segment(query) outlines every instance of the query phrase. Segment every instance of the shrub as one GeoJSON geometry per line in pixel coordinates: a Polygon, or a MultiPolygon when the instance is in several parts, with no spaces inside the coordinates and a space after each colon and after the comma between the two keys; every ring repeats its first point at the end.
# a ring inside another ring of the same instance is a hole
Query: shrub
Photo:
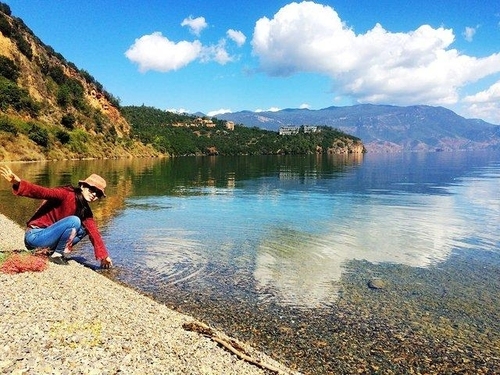
{"type": "Polygon", "coordinates": [[[47,76],[50,70],[50,65],[47,59],[42,56],[39,56],[36,61],[36,62],[40,68],[41,73],[47,76]]]}
{"type": "Polygon", "coordinates": [[[57,102],[60,107],[66,108],[71,105],[78,109],[82,110],[85,106],[84,93],[84,89],[82,84],[78,80],[74,79],[67,79],[64,83],[60,85],[57,94],[57,102]]]}
{"type": "Polygon", "coordinates": [[[78,67],[72,62],[68,61],[67,63],[69,67],[76,71],[77,72],[79,71],[78,67]]]}
{"type": "Polygon", "coordinates": [[[0,76],[0,109],[4,111],[11,107],[15,107],[19,104],[21,96],[21,89],[18,88],[17,85],[6,79],[0,76]]]}
{"type": "Polygon", "coordinates": [[[96,111],[93,116],[93,119],[95,124],[95,128],[97,133],[102,133],[104,128],[105,120],[105,116],[100,111],[96,111]]]}
{"type": "Polygon", "coordinates": [[[17,128],[8,117],[4,116],[3,116],[1,117],[0,118],[0,131],[2,131],[14,134],[15,135],[17,135],[18,131],[17,128]]]}
{"type": "Polygon", "coordinates": [[[11,10],[8,4],[1,2],[0,3],[0,12],[1,12],[9,16],[11,16],[11,10]]]}
{"type": "Polygon", "coordinates": [[[120,109],[120,99],[113,96],[113,95],[106,91],[103,92],[103,93],[106,99],[115,107],[119,109],[120,109]]]}
{"type": "Polygon", "coordinates": [[[10,81],[5,78],[0,76],[0,110],[6,111],[9,107],[14,109],[17,111],[24,111],[28,113],[33,116],[39,112],[40,108],[40,104],[36,102],[29,96],[28,91],[18,87],[16,84],[10,81]]]}
{"type": "Polygon", "coordinates": [[[10,23],[6,17],[2,14],[0,14],[0,31],[4,36],[9,37],[12,35],[14,29],[12,27],[10,23]]]}
{"type": "Polygon", "coordinates": [[[57,84],[61,85],[66,82],[66,77],[63,70],[60,66],[53,66],[49,68],[48,76],[49,75],[57,84]]]}
{"type": "Polygon", "coordinates": [[[84,88],[80,81],[76,79],[68,79],[67,83],[66,84],[68,87],[71,94],[71,101],[73,106],[78,109],[82,109],[85,105],[84,96],[84,88]]]}
{"type": "Polygon", "coordinates": [[[10,80],[15,82],[19,76],[20,74],[19,69],[13,60],[5,56],[0,56],[0,75],[10,80]]]}
{"type": "Polygon", "coordinates": [[[76,119],[74,115],[72,114],[66,114],[62,116],[61,123],[64,127],[70,130],[74,129],[74,124],[76,123],[76,119]]]}
{"type": "Polygon", "coordinates": [[[70,142],[70,135],[67,131],[61,130],[60,130],[56,132],[56,137],[62,144],[66,144],[70,142]]]}
{"type": "Polygon", "coordinates": [[[71,94],[69,88],[65,85],[61,85],[63,86],[59,86],[57,93],[57,104],[62,108],[67,108],[69,105],[71,101],[71,94]]]}
{"type": "Polygon", "coordinates": [[[49,143],[49,134],[47,130],[41,127],[36,124],[31,124],[31,128],[28,133],[28,136],[30,140],[31,140],[40,146],[45,147],[47,147],[49,143]]]}
{"type": "Polygon", "coordinates": [[[30,60],[32,60],[33,56],[33,54],[30,43],[28,42],[20,32],[17,32],[12,35],[12,39],[14,39],[18,48],[22,54],[23,54],[30,60]]]}
{"type": "Polygon", "coordinates": [[[78,129],[76,129],[70,133],[70,140],[69,145],[71,150],[77,153],[82,154],[87,152],[88,150],[88,146],[89,136],[85,131],[78,129]]]}
{"type": "Polygon", "coordinates": [[[27,95],[21,97],[20,104],[20,108],[26,112],[32,117],[36,117],[42,107],[41,103],[37,102],[34,100],[27,94],[27,95]]]}

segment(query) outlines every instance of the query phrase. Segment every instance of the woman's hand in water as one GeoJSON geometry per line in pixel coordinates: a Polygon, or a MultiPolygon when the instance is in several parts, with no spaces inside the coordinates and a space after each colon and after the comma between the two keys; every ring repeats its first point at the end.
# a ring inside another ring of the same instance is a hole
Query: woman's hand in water
{"type": "Polygon", "coordinates": [[[101,268],[106,269],[108,269],[112,267],[112,261],[110,257],[106,257],[105,259],[101,259],[101,268]]]}

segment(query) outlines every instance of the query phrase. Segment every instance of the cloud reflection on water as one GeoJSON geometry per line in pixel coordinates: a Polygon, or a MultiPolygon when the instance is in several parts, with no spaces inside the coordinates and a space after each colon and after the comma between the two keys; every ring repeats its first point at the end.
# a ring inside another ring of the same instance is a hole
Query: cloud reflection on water
{"type": "Polygon", "coordinates": [[[467,223],[457,215],[453,196],[408,196],[388,195],[386,196],[372,196],[370,204],[366,202],[352,203],[352,210],[348,215],[337,217],[333,220],[324,234],[312,234],[301,231],[280,229],[272,232],[262,242],[257,253],[254,275],[259,290],[278,294],[277,302],[303,307],[317,307],[330,304],[338,298],[341,278],[347,263],[352,260],[364,260],[374,263],[388,262],[417,267],[425,267],[447,259],[458,239],[467,235],[467,223]]]}

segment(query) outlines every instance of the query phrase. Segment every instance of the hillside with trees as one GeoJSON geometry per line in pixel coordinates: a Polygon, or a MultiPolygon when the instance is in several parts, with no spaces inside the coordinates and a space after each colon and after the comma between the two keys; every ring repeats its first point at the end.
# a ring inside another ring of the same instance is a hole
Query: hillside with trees
{"type": "Polygon", "coordinates": [[[145,106],[128,106],[121,109],[123,114],[130,124],[135,137],[146,144],[151,144],[157,151],[175,156],[198,155],[259,155],[282,154],[341,153],[360,153],[365,151],[360,139],[329,127],[318,127],[315,132],[306,133],[297,128],[297,133],[292,135],[281,135],[275,131],[264,130],[256,127],[249,127],[214,118],[200,117],[192,115],[182,115],[145,106]]]}
{"type": "Polygon", "coordinates": [[[159,155],[154,149],[135,140],[130,135],[130,126],[120,113],[118,100],[109,93],[87,72],[78,68],[35,36],[22,20],[13,16],[7,4],[0,3],[0,160],[29,160],[122,157],[159,155]]]}

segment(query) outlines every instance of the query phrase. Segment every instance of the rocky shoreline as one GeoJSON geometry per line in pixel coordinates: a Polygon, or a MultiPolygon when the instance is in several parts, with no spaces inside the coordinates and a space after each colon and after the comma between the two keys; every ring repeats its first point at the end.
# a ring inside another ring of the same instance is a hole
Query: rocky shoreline
{"type": "MultiPolygon", "coordinates": [[[[342,282],[342,295],[336,303],[324,309],[298,310],[211,294],[194,283],[177,284],[175,289],[156,283],[153,275],[127,268],[133,281],[124,286],[108,271],[96,272],[72,260],[68,266],[49,265],[45,271],[9,275],[0,273],[0,288],[3,297],[0,304],[0,374],[290,374],[296,368],[306,374],[404,373],[425,374],[500,374],[498,275],[500,255],[496,253],[458,251],[436,267],[418,268],[389,263],[375,265],[365,261],[352,261],[342,282]],[[196,321],[193,316],[216,327],[223,338],[257,361],[257,366],[234,354],[213,337],[208,337],[204,329],[188,329],[196,321]],[[264,371],[258,364],[267,364],[281,371],[264,371]],[[229,333],[233,338],[224,335],[220,331],[229,333]],[[150,297],[140,294],[152,292],[150,297]]],[[[22,248],[23,228],[0,214],[0,251],[22,248]]],[[[212,277],[228,277],[223,274],[212,277]]]]}
{"type": "MultiPolygon", "coordinates": [[[[12,275],[0,273],[0,287],[2,294],[0,305],[0,373],[21,374],[223,374],[253,375],[273,373],[247,361],[226,349],[219,343],[200,333],[186,330],[183,326],[194,321],[191,317],[174,311],[148,297],[119,284],[71,260],[67,266],[50,264],[44,272],[28,272],[12,275]]],[[[0,251],[6,251],[23,248],[23,229],[0,213],[0,224],[2,231],[0,238],[0,251]]],[[[242,343],[238,343],[239,350],[258,362],[279,369],[279,373],[288,374],[292,372],[272,359],[242,343]]]]}

